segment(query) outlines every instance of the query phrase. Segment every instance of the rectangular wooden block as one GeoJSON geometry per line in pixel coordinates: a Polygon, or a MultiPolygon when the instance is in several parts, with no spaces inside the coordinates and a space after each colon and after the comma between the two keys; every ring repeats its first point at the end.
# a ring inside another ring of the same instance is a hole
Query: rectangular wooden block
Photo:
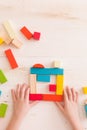
{"type": "Polygon", "coordinates": [[[12,52],[11,49],[7,49],[9,50],[5,50],[5,53],[7,57],[12,68],[13,69],[18,67],[18,65],[12,52]]]}
{"type": "Polygon", "coordinates": [[[87,94],[87,87],[83,87],[83,93],[86,94],[87,94]]]}
{"type": "Polygon", "coordinates": [[[47,94],[43,94],[43,100],[46,101],[53,101],[62,102],[63,100],[63,95],[57,95],[47,94]]]}
{"type": "Polygon", "coordinates": [[[25,37],[29,40],[32,38],[33,34],[24,26],[24,27],[20,29],[22,30],[20,30],[25,37]]]}
{"type": "Polygon", "coordinates": [[[8,105],[3,103],[1,104],[0,105],[0,117],[5,117],[5,116],[7,109],[8,105]]]}
{"type": "Polygon", "coordinates": [[[30,74],[30,93],[35,94],[36,92],[36,74],[30,74]]]}
{"type": "Polygon", "coordinates": [[[3,23],[4,27],[6,30],[8,34],[11,39],[14,39],[16,35],[14,31],[10,22],[11,21],[7,21],[3,23]]]}
{"type": "Polygon", "coordinates": [[[49,87],[49,91],[56,92],[56,84],[50,84],[49,87]]]}
{"type": "Polygon", "coordinates": [[[57,75],[56,78],[56,95],[63,95],[63,84],[64,76],[62,75],[57,75]]]}
{"type": "Polygon", "coordinates": [[[50,75],[37,75],[37,81],[42,82],[50,82],[50,75]]]}
{"type": "Polygon", "coordinates": [[[0,97],[2,95],[2,91],[0,89],[0,97]]]}
{"type": "Polygon", "coordinates": [[[13,41],[12,40],[12,44],[17,48],[20,48],[22,45],[22,43],[16,36],[13,41]]]}
{"type": "Polygon", "coordinates": [[[4,43],[4,39],[2,38],[0,38],[0,45],[4,43]]]}
{"type": "Polygon", "coordinates": [[[0,70],[0,83],[2,84],[8,81],[7,80],[7,79],[2,70],[0,70]]]}
{"type": "Polygon", "coordinates": [[[43,95],[41,94],[29,94],[29,100],[34,100],[32,101],[38,100],[42,100],[43,99],[43,95]]]}
{"type": "Polygon", "coordinates": [[[60,68],[31,68],[30,71],[31,74],[46,75],[63,75],[64,74],[64,70],[60,68]]]}
{"type": "Polygon", "coordinates": [[[53,66],[55,68],[60,68],[60,62],[58,61],[54,61],[53,66]]]}

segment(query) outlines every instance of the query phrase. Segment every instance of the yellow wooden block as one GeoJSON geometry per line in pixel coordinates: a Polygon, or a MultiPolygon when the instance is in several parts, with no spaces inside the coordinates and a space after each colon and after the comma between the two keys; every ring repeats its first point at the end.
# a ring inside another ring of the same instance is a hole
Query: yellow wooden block
{"type": "Polygon", "coordinates": [[[87,94],[87,87],[83,87],[83,93],[86,94],[87,94]]]}
{"type": "Polygon", "coordinates": [[[64,76],[62,75],[57,75],[56,78],[56,95],[63,95],[63,86],[64,76]]]}
{"type": "Polygon", "coordinates": [[[16,35],[13,29],[10,21],[7,21],[3,23],[4,27],[6,30],[8,34],[11,39],[14,39],[16,35]]]}
{"type": "Polygon", "coordinates": [[[22,45],[22,43],[16,36],[13,41],[12,40],[12,44],[17,48],[20,48],[22,45]]]}
{"type": "Polygon", "coordinates": [[[60,68],[60,62],[58,61],[54,61],[53,66],[55,68],[60,68]]]}
{"type": "Polygon", "coordinates": [[[30,93],[31,93],[35,94],[36,92],[36,74],[30,74],[30,93]]]}
{"type": "Polygon", "coordinates": [[[3,44],[4,41],[1,37],[0,40],[0,45],[3,44]]]}

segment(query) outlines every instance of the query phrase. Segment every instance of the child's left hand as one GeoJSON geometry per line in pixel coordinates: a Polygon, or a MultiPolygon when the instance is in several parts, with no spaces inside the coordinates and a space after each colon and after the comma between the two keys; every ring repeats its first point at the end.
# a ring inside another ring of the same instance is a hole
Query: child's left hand
{"type": "Polygon", "coordinates": [[[23,119],[26,115],[31,107],[35,105],[37,102],[35,102],[29,103],[29,94],[30,90],[28,85],[24,84],[22,85],[18,84],[17,87],[17,89],[16,90],[12,89],[11,91],[13,100],[13,106],[14,104],[13,111],[13,117],[14,115],[16,119],[18,119],[23,120],[23,119]]]}

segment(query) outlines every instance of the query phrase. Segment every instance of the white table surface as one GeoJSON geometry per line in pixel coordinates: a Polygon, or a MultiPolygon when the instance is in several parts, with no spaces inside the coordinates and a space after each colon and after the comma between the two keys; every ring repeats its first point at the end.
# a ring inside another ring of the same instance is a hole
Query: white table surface
{"type": "MultiPolygon", "coordinates": [[[[0,85],[0,88],[3,92],[1,99],[0,97],[0,102],[4,102],[6,101],[9,105],[7,113],[5,118],[0,120],[0,130],[5,130],[11,116],[12,112],[12,101],[10,91],[10,89],[15,87],[17,83],[25,83],[23,82],[29,83],[29,68],[34,64],[39,62],[43,64],[47,67],[52,67],[52,62],[55,60],[61,61],[63,67],[65,71],[65,85],[74,86],[79,92],[80,97],[79,104],[79,112],[81,120],[85,130],[87,129],[87,120],[84,109],[83,103],[87,96],[83,95],[81,90],[82,86],[87,86],[87,74],[86,76],[87,68],[87,4],[86,0],[60,0],[62,1],[56,0],[43,0],[45,1],[39,0],[4,0],[0,2],[0,24],[9,19],[13,21],[15,25],[15,29],[17,32],[19,37],[23,43],[22,49],[16,49],[15,47],[11,46],[4,45],[0,46],[0,67],[5,73],[8,79],[8,81],[6,84],[0,85]],[[37,31],[41,32],[41,37],[40,41],[36,41],[32,40],[28,41],[21,34],[19,30],[24,25],[28,27],[32,32],[37,31]],[[12,70],[5,56],[4,50],[11,48],[19,65],[19,69],[12,70]]],[[[21,130],[38,130],[70,130],[71,128],[66,120],[60,112],[52,102],[41,102],[32,108],[24,121],[22,125],[21,130]]]]}

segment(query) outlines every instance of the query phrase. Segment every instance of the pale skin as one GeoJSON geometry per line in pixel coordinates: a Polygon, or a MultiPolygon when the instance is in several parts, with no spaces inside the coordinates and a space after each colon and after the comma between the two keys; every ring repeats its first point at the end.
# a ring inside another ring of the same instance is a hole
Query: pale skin
{"type": "MultiPolygon", "coordinates": [[[[19,130],[22,122],[25,117],[31,108],[32,107],[38,103],[36,102],[34,102],[30,103],[29,100],[29,95],[30,89],[29,91],[29,86],[25,84],[21,85],[17,85],[17,89],[16,90],[12,89],[11,91],[13,100],[13,106],[14,104],[12,117],[8,125],[6,130],[19,130]]],[[[78,94],[73,88],[71,89],[68,87],[67,86],[65,90],[64,88],[64,105],[61,104],[57,102],[56,103],[57,106],[68,120],[70,123],[73,129],[74,130],[83,130],[79,117],[78,110],[78,94]]]]}

